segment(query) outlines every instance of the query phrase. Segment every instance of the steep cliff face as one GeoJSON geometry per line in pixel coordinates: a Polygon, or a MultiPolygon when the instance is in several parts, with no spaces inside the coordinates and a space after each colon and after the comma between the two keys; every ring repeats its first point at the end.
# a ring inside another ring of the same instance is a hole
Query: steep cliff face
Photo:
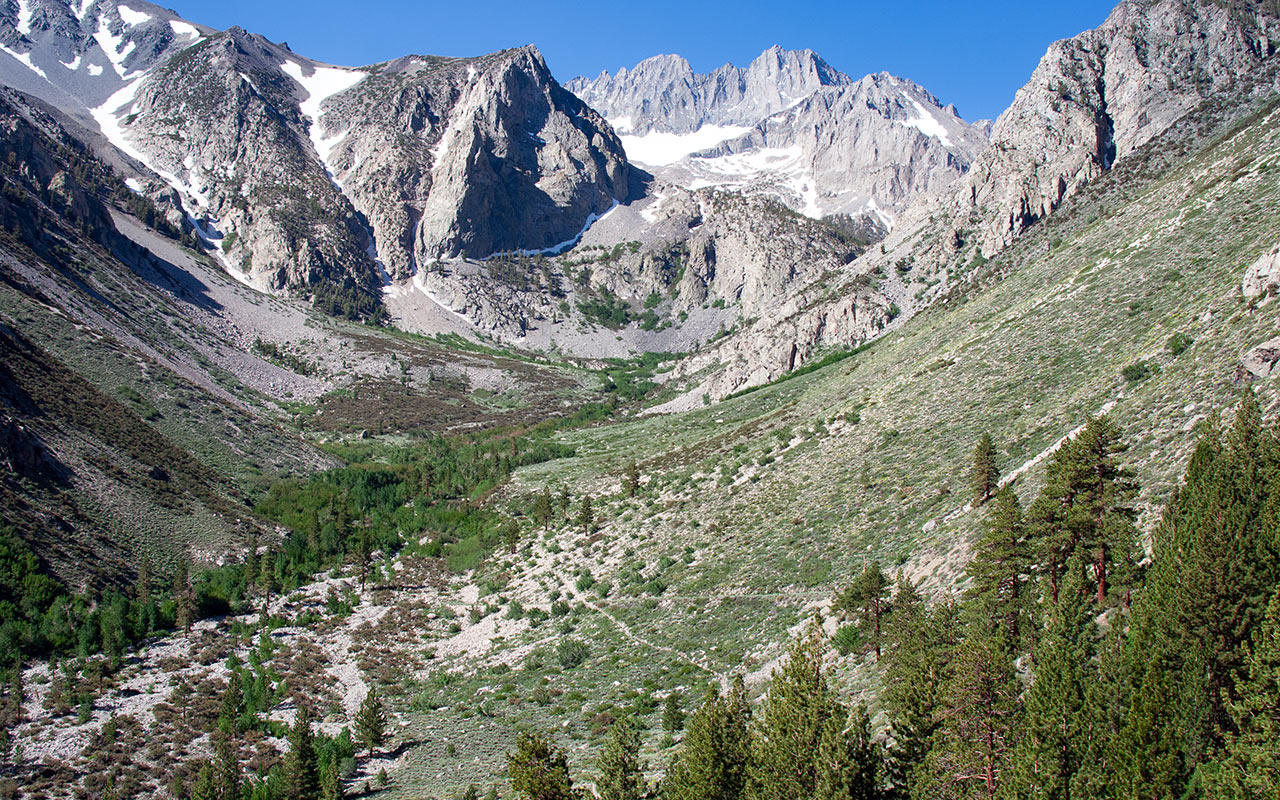
{"type": "Polygon", "coordinates": [[[314,121],[331,150],[321,153],[338,183],[371,222],[380,253],[393,277],[404,277],[433,260],[467,255],[478,258],[499,251],[547,249],[574,238],[590,217],[603,213],[630,194],[631,171],[618,139],[601,117],[556,83],[537,49],[527,47],[473,59],[408,57],[369,69],[369,77],[327,102],[324,113],[314,121]]]}
{"type": "Polygon", "coordinates": [[[1234,92],[1265,91],[1275,86],[1274,42],[1280,38],[1280,20],[1261,3],[1226,4],[1180,0],[1125,0],[1099,28],[1051,45],[1030,79],[992,128],[991,146],[975,160],[967,176],[931,202],[918,205],[887,243],[897,259],[908,255],[932,271],[960,258],[959,239],[990,256],[1007,246],[1022,231],[1055,210],[1067,198],[1125,156],[1168,129],[1207,99],[1234,92]],[[945,217],[951,227],[932,238],[942,245],[924,249],[915,243],[931,221],[945,217]]]}

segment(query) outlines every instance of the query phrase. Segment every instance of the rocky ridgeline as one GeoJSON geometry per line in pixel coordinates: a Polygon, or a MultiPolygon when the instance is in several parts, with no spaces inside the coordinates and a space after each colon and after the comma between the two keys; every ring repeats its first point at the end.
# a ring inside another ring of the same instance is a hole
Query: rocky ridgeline
{"type": "Polygon", "coordinates": [[[615,76],[603,71],[594,80],[578,77],[565,84],[567,88],[610,119],[625,132],[641,136],[652,131],[687,134],[707,125],[753,125],[825,87],[852,85],[853,79],[833,68],[811,50],[788,51],[774,45],[744,69],[727,64],[708,74],[695,74],[687,60],[677,55],[658,55],[642,61],[630,70],[622,68],[615,76]]]}
{"type": "MultiPolygon", "coordinates": [[[[619,132],[642,139],[649,134],[690,134],[712,125],[729,130],[728,137],[671,163],[651,165],[659,177],[684,186],[716,185],[775,197],[809,216],[847,215],[870,222],[883,233],[910,201],[926,192],[942,188],[963,174],[986,142],[985,129],[960,119],[958,112],[915,83],[883,73],[854,80],[832,68],[811,51],[786,51],[773,46],[745,68],[726,65],[709,74],[696,74],[680,56],[660,55],[612,75],[605,72],[593,79],[575,78],[566,86],[607,116],[619,132]]],[[[630,155],[644,163],[643,149],[630,155]]]]}
{"type": "MultiPolygon", "coordinates": [[[[1280,40],[1280,20],[1258,3],[1225,4],[1174,0],[1125,0],[1098,29],[1052,44],[1030,79],[992,128],[990,146],[981,152],[963,177],[912,204],[886,239],[849,267],[852,273],[887,277],[880,285],[899,307],[902,321],[948,291],[983,259],[995,256],[1039,220],[1053,213],[1063,202],[1146,143],[1168,132],[1204,102],[1227,96],[1246,99],[1276,90],[1274,41],[1280,40]]],[[[698,358],[725,366],[705,387],[713,397],[780,376],[790,363],[805,363],[824,348],[855,345],[858,339],[835,336],[829,321],[847,302],[832,296],[783,325],[763,320],[743,335],[721,343],[698,358]]]]}
{"type": "Polygon", "coordinates": [[[361,69],[332,68],[296,55],[287,47],[234,27],[222,33],[192,25],[149,3],[91,0],[82,7],[63,0],[33,0],[0,9],[0,40],[11,52],[0,58],[0,79],[62,108],[127,154],[138,186],[158,199],[167,199],[177,221],[190,220],[231,273],[264,289],[307,296],[320,284],[373,299],[386,280],[382,266],[397,277],[412,274],[422,260],[487,255],[495,250],[547,248],[573,238],[589,218],[628,198],[633,180],[620,144],[603,119],[555,82],[536,48],[528,47],[476,59],[412,57],[361,69]]]}
{"type": "Polygon", "coordinates": [[[1182,2],[1177,0],[1125,0],[1099,28],[1051,45],[1030,79],[992,128],[991,145],[977,158],[966,176],[947,190],[913,207],[888,239],[886,262],[909,257],[927,273],[963,265],[979,251],[988,258],[1009,245],[1013,239],[1111,166],[1172,127],[1206,100],[1253,85],[1255,94],[1275,89],[1273,42],[1280,37],[1280,20],[1257,3],[1182,2]]]}

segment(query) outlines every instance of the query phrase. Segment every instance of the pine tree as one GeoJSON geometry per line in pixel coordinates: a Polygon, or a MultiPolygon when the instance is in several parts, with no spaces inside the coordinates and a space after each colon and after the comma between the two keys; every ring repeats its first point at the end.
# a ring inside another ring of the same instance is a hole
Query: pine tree
{"type": "Polygon", "coordinates": [[[1247,660],[1247,667],[1236,689],[1240,699],[1229,708],[1237,733],[1228,734],[1221,756],[1206,770],[1205,793],[1209,798],[1228,797],[1244,800],[1274,800],[1280,796],[1280,587],[1276,589],[1252,643],[1247,660]]]}
{"type": "Polygon", "coordinates": [[[244,713],[245,707],[242,679],[239,670],[233,669],[229,675],[226,689],[224,690],[219,714],[215,724],[215,730],[231,737],[238,733],[241,715],[244,713]]]}
{"type": "Polygon", "coordinates": [[[356,548],[355,553],[357,573],[359,577],[361,593],[365,590],[370,569],[370,560],[373,549],[371,533],[367,525],[362,525],[356,536],[356,548]]]}
{"type": "Polygon", "coordinates": [[[1179,792],[1193,779],[1198,767],[1237,730],[1230,709],[1235,685],[1242,673],[1247,646],[1258,627],[1269,593],[1280,581],[1280,544],[1274,532],[1280,529],[1280,465],[1275,438],[1263,431],[1256,399],[1247,392],[1228,432],[1210,431],[1203,436],[1190,461],[1184,483],[1171,500],[1154,535],[1152,565],[1146,585],[1134,605],[1126,656],[1126,684],[1133,706],[1123,732],[1120,760],[1131,796],[1145,795],[1162,785],[1179,792]]]}
{"type": "Polygon", "coordinates": [[[915,784],[912,797],[965,798],[990,798],[995,796],[1005,772],[1019,709],[1019,690],[1008,645],[979,626],[970,626],[956,650],[943,685],[937,714],[938,727],[922,767],[924,780],[915,784]]]}
{"type": "Polygon", "coordinates": [[[644,768],[638,757],[641,745],[640,739],[633,723],[625,718],[613,723],[607,743],[598,760],[599,778],[596,785],[601,800],[642,800],[647,792],[643,775],[644,768]]]}
{"type": "Polygon", "coordinates": [[[552,499],[549,489],[545,489],[539,494],[535,503],[534,516],[536,524],[545,531],[549,528],[552,516],[552,499]]]}
{"type": "Polygon", "coordinates": [[[517,798],[528,800],[577,800],[569,774],[567,756],[546,737],[536,733],[520,733],[517,739],[517,750],[508,754],[508,772],[513,792],[517,798]]]}
{"type": "Polygon", "coordinates": [[[882,759],[880,749],[872,740],[869,717],[864,707],[860,705],[853,708],[847,720],[842,720],[834,713],[828,717],[822,731],[817,752],[818,768],[814,796],[815,800],[877,800],[880,795],[879,788],[882,759]]]}
{"type": "Polygon", "coordinates": [[[268,549],[261,557],[259,561],[259,575],[257,583],[262,595],[262,608],[261,619],[264,623],[269,616],[272,593],[276,585],[276,578],[274,560],[272,552],[268,549]]]}
{"type": "Polygon", "coordinates": [[[321,800],[343,800],[345,793],[340,772],[340,767],[336,756],[331,754],[321,771],[321,783],[320,796],[321,800]]]}
{"type": "Polygon", "coordinates": [[[244,777],[239,758],[239,747],[234,734],[225,730],[216,730],[213,735],[215,762],[215,791],[219,800],[239,800],[242,792],[244,777]]]}
{"type": "Polygon", "coordinates": [[[583,530],[584,534],[588,535],[592,533],[594,528],[594,517],[591,498],[589,495],[584,495],[582,499],[581,507],[578,520],[578,524],[583,530]]]}
{"type": "Polygon", "coordinates": [[[188,790],[189,800],[220,800],[217,793],[213,766],[207,762],[203,762],[196,773],[196,776],[188,790]]]}
{"type": "Polygon", "coordinates": [[[740,800],[746,783],[749,748],[748,722],[751,716],[740,677],[726,696],[711,688],[704,701],[689,719],[681,746],[666,773],[662,795],[667,800],[740,800]]]}
{"type": "Polygon", "coordinates": [[[173,593],[176,605],[176,625],[185,630],[190,630],[194,615],[194,602],[191,589],[189,563],[185,556],[179,559],[175,572],[173,583],[173,593]]]}
{"type": "Polygon", "coordinates": [[[1090,418],[1077,438],[1063,444],[1055,453],[1046,473],[1046,486],[1026,514],[1027,528],[1035,558],[1049,577],[1052,601],[1056,603],[1066,564],[1079,553],[1081,569],[1092,571],[1090,585],[1099,605],[1104,604],[1116,576],[1126,583],[1132,582],[1138,551],[1134,509],[1129,505],[1137,490],[1130,470],[1120,465],[1118,457],[1127,450],[1117,427],[1105,417],[1090,418]],[[1119,575],[1112,576],[1112,569],[1119,569],[1119,575]]]}
{"type": "MultiPolygon", "coordinates": [[[[894,646],[889,655],[885,679],[884,699],[888,710],[893,744],[886,757],[886,776],[895,796],[909,797],[922,777],[922,767],[939,724],[942,686],[957,639],[959,627],[956,607],[943,603],[927,609],[921,602],[900,607],[894,619],[894,646]]],[[[898,599],[915,588],[903,581],[899,586],[898,599]]]]}
{"type": "Polygon", "coordinates": [[[854,612],[859,614],[859,622],[864,634],[871,639],[877,662],[882,656],[882,618],[887,609],[890,592],[890,583],[882,571],[878,562],[874,562],[863,570],[847,589],[838,596],[833,604],[833,610],[846,613],[854,612]]]}
{"type": "Polygon", "coordinates": [[[970,483],[973,495],[973,503],[975,507],[984,504],[994,495],[999,483],[999,469],[997,463],[998,455],[992,438],[989,433],[983,433],[975,447],[970,477],[970,483]]]}
{"type": "Polygon", "coordinates": [[[561,513],[567,521],[571,504],[571,497],[568,485],[561,485],[560,502],[561,513]]]}
{"type": "MultiPolygon", "coordinates": [[[[839,781],[835,776],[850,767],[842,761],[848,750],[842,741],[830,744],[824,752],[831,761],[821,765],[818,757],[824,733],[830,738],[830,725],[842,729],[849,715],[830,684],[828,669],[824,665],[824,637],[820,623],[815,619],[806,632],[796,640],[786,660],[773,674],[756,723],[752,729],[751,765],[747,796],[752,800],[807,800],[815,795],[820,773],[825,773],[829,781],[839,781]]],[[[844,733],[833,734],[842,740],[844,733]]]]}
{"type": "Polygon", "coordinates": [[[1031,558],[1020,503],[1011,486],[1004,486],[996,493],[992,506],[984,522],[983,531],[975,546],[975,553],[966,570],[973,583],[969,594],[987,609],[994,624],[1005,632],[1011,645],[1016,647],[1020,640],[1024,610],[1023,586],[1031,569],[1031,558]]]}
{"type": "Polygon", "coordinates": [[[1068,581],[1061,601],[1049,611],[1049,623],[1034,652],[1034,680],[1025,698],[1026,714],[1020,727],[1021,737],[1012,755],[1010,775],[1000,793],[1002,797],[1044,800],[1070,800],[1077,773],[1085,763],[1090,737],[1089,691],[1095,647],[1095,625],[1086,598],[1081,591],[1073,569],[1068,571],[1068,581]]]}
{"type": "Polygon", "coordinates": [[[671,691],[665,701],[662,722],[664,732],[675,734],[683,729],[685,720],[685,714],[681,704],[683,699],[681,693],[677,691],[671,691]]]}
{"type": "Polygon", "coordinates": [[[383,704],[375,688],[371,686],[368,691],[355,719],[355,727],[358,740],[368,751],[371,756],[375,749],[382,746],[386,737],[387,719],[383,704]]]}
{"type": "Polygon", "coordinates": [[[284,795],[287,800],[317,800],[320,792],[320,780],[317,757],[311,725],[312,716],[308,706],[300,704],[295,721],[288,738],[290,748],[285,758],[284,767],[284,795]]]}

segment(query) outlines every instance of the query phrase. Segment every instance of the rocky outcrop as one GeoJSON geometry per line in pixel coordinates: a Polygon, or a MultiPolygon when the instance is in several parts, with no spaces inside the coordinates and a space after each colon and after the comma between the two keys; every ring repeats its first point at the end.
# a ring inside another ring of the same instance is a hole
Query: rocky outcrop
{"type": "Polygon", "coordinates": [[[1280,338],[1267,341],[1252,348],[1244,355],[1236,372],[1235,381],[1238,386],[1256,379],[1266,379],[1275,374],[1280,363],[1280,338]]]}
{"type": "Polygon", "coordinates": [[[438,258],[483,257],[495,252],[550,249],[576,237],[590,217],[604,213],[630,194],[632,176],[620,143],[602,117],[557,84],[536,48],[527,47],[472,59],[409,57],[370,69],[369,77],[329,101],[317,122],[321,137],[335,141],[327,161],[337,182],[371,223],[381,256],[393,277],[404,277],[438,258]]]}
{"type": "Polygon", "coordinates": [[[963,180],[909,211],[886,243],[890,262],[909,257],[926,274],[965,264],[979,250],[987,258],[1003,249],[1021,232],[1059,207],[1062,202],[1115,163],[1165,131],[1207,99],[1253,85],[1261,92],[1275,85],[1272,42],[1280,38],[1280,21],[1259,4],[1232,5],[1181,0],[1124,0],[1099,28],[1051,45],[1032,76],[991,129],[991,145],[975,161],[963,180]]]}
{"type": "Polygon", "coordinates": [[[1275,294],[1280,288],[1280,245],[1277,245],[1258,259],[1246,272],[1242,281],[1241,290],[1245,299],[1252,300],[1275,294]]]}

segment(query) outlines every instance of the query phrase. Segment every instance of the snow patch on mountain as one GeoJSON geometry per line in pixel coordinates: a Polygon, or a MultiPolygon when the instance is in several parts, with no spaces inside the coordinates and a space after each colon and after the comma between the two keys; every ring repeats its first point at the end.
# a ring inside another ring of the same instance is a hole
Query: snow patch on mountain
{"type": "Polygon", "coordinates": [[[785,203],[794,207],[806,216],[817,219],[830,212],[822,206],[810,162],[800,144],[786,147],[766,147],[713,158],[690,157],[687,168],[696,176],[689,184],[689,188],[694,190],[711,187],[775,194],[785,203]]]}
{"type": "Polygon", "coordinates": [[[42,78],[47,80],[48,78],[45,72],[39,67],[34,64],[31,59],[30,54],[26,53],[20,53],[4,45],[0,45],[0,49],[20,62],[42,78]]]}
{"type": "Polygon", "coordinates": [[[666,166],[694,153],[705,150],[749,132],[752,128],[737,126],[705,125],[692,133],[682,134],[654,131],[642,136],[619,136],[630,161],[653,166],[666,166]]]}
{"type": "Polygon", "coordinates": [[[16,29],[18,33],[24,36],[32,32],[32,18],[33,12],[28,0],[19,0],[16,24],[16,29]]]}
{"type": "Polygon", "coordinates": [[[309,122],[309,136],[329,175],[337,177],[331,162],[332,150],[346,134],[345,130],[327,137],[323,133],[320,122],[323,102],[334,95],[356,86],[368,75],[364,72],[328,67],[314,67],[311,76],[304,75],[302,66],[293,61],[285,61],[281,66],[282,70],[300,84],[309,97],[300,104],[300,110],[309,122]]]}
{"type": "Polygon", "coordinates": [[[98,44],[118,74],[123,79],[128,79],[123,63],[136,47],[135,43],[131,41],[125,44],[123,34],[117,35],[113,34],[108,27],[105,16],[100,16],[97,30],[93,35],[98,44]]]}
{"type": "Polygon", "coordinates": [[[916,100],[903,93],[903,97],[907,99],[913,106],[918,116],[912,119],[901,122],[904,126],[918,129],[926,135],[938,139],[944,147],[951,147],[952,145],[946,129],[928,109],[916,100]]]}
{"type": "Polygon", "coordinates": [[[144,12],[137,11],[123,4],[118,4],[117,10],[123,22],[132,27],[136,27],[152,19],[151,15],[144,12]]]}
{"type": "Polygon", "coordinates": [[[182,37],[197,38],[201,38],[198,29],[194,26],[185,22],[177,20],[170,20],[169,24],[175,35],[182,37]]]}

